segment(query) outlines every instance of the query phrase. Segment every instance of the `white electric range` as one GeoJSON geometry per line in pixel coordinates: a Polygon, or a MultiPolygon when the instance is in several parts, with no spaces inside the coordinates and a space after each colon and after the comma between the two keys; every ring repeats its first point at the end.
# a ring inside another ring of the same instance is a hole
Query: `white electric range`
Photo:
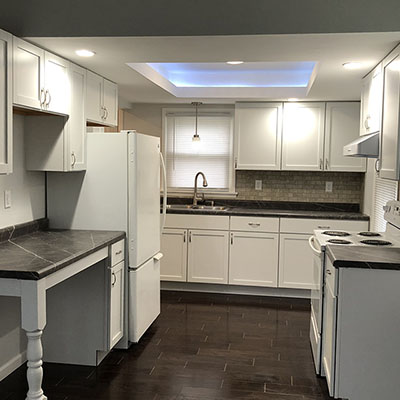
{"type": "Polygon", "coordinates": [[[400,248],[400,201],[389,201],[384,208],[387,224],[385,232],[375,232],[367,231],[363,232],[347,231],[325,230],[315,230],[314,235],[310,237],[309,241],[310,247],[314,255],[313,260],[313,272],[315,289],[311,290],[311,310],[310,333],[310,339],[316,372],[319,375],[324,375],[321,361],[322,347],[323,321],[323,314],[325,263],[325,251],[327,245],[344,246],[386,247],[391,248],[395,247],[400,248]]]}

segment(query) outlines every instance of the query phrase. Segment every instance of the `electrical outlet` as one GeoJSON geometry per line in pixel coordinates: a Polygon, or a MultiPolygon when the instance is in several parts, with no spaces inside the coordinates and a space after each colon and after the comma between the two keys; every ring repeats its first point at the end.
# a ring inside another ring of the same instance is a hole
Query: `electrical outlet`
{"type": "Polygon", "coordinates": [[[333,190],[333,182],[327,181],[325,183],[325,191],[328,192],[332,192],[333,190]]]}
{"type": "Polygon", "coordinates": [[[11,208],[11,190],[5,190],[4,193],[4,208],[6,209],[11,208]]]}
{"type": "Polygon", "coordinates": [[[262,180],[255,180],[255,190],[262,190],[262,180]]]}

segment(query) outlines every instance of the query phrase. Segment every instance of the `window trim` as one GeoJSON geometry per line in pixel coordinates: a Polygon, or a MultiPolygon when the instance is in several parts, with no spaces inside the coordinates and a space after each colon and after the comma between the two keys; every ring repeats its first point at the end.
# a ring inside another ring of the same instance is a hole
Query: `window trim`
{"type": "MultiPolygon", "coordinates": [[[[230,164],[230,177],[229,188],[228,190],[222,189],[210,189],[198,187],[198,193],[202,193],[212,195],[218,197],[237,197],[236,186],[236,181],[235,166],[234,162],[235,158],[235,110],[232,108],[207,108],[205,107],[198,111],[198,116],[207,115],[229,115],[231,118],[231,126],[232,150],[230,164]]],[[[187,107],[183,107],[179,108],[162,108],[162,152],[165,160],[167,160],[167,140],[166,136],[167,118],[169,114],[183,115],[195,115],[195,111],[191,108],[187,107]]],[[[168,195],[174,196],[193,194],[193,188],[186,188],[168,187],[168,195]]],[[[165,191],[161,188],[161,194],[165,191]]]]}

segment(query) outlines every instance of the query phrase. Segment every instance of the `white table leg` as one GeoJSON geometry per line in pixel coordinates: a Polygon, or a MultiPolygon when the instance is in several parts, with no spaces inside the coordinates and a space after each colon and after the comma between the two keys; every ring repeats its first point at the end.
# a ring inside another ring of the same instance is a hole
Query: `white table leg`
{"type": "Polygon", "coordinates": [[[27,377],[28,385],[29,389],[27,395],[26,400],[46,400],[47,398],[43,393],[41,386],[43,377],[42,360],[43,353],[42,349],[41,338],[42,334],[42,330],[38,330],[31,332],[26,332],[28,340],[27,349],[27,367],[28,365],[27,373],[27,377]]]}
{"type": "Polygon", "coordinates": [[[28,391],[26,400],[47,400],[43,393],[42,386],[43,373],[42,364],[43,351],[42,347],[41,338],[46,322],[46,293],[44,281],[21,281],[21,288],[22,327],[25,331],[28,339],[27,348],[27,371],[28,391]]]}

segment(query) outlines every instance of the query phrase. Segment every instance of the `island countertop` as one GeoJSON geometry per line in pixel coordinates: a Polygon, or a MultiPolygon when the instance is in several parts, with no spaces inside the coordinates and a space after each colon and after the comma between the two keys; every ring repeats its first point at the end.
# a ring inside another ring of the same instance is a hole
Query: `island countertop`
{"type": "Polygon", "coordinates": [[[50,229],[38,230],[20,235],[14,235],[15,229],[11,229],[7,228],[2,230],[1,235],[3,241],[0,242],[0,278],[8,278],[28,280],[38,280],[75,262],[99,250],[125,238],[125,232],[115,231],[69,230],[54,230],[50,229]]]}
{"type": "Polygon", "coordinates": [[[334,267],[339,268],[360,268],[365,269],[400,270],[400,248],[386,247],[351,246],[329,245],[327,247],[327,254],[334,267]]]}

